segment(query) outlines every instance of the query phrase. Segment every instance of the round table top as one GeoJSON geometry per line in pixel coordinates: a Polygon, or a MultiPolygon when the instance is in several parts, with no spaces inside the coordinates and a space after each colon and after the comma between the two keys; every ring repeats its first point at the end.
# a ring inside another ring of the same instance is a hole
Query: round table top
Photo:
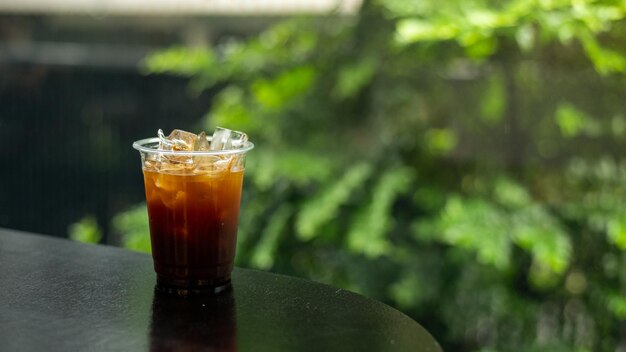
{"type": "Polygon", "coordinates": [[[439,345],[423,327],[402,313],[384,304],[351,292],[310,281],[265,272],[236,268],[233,273],[231,290],[214,297],[178,299],[155,291],[155,277],[150,256],[108,246],[90,245],[8,230],[0,230],[0,349],[4,351],[51,350],[56,351],[99,350],[264,351],[441,351],[439,345]]]}

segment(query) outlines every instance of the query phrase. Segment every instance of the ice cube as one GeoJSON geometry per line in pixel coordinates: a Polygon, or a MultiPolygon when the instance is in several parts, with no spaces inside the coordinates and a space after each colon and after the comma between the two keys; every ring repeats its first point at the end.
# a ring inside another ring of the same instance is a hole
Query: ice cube
{"type": "Polygon", "coordinates": [[[195,162],[194,173],[199,174],[203,174],[214,175],[220,173],[222,173],[230,168],[230,165],[233,159],[232,156],[210,156],[200,156],[196,157],[195,162]]]}
{"type": "Polygon", "coordinates": [[[238,149],[244,147],[245,143],[248,141],[248,137],[246,133],[241,132],[237,131],[232,131],[231,134],[231,138],[232,148],[234,149],[238,149]]]}
{"type": "Polygon", "coordinates": [[[162,129],[158,129],[157,136],[158,134],[159,142],[159,149],[162,150],[170,150],[172,146],[172,144],[164,134],[163,130],[162,129]]]}
{"type": "Polygon", "coordinates": [[[191,157],[183,156],[166,156],[164,155],[161,162],[158,166],[158,173],[181,175],[185,174],[194,167],[193,161],[191,157]]]}
{"type": "MultiPolygon", "coordinates": [[[[223,159],[218,156],[210,155],[201,155],[194,157],[194,165],[193,169],[195,174],[211,173],[216,172],[219,168],[217,163],[223,159]]],[[[194,147],[194,150],[199,151],[206,151],[210,150],[210,144],[208,140],[205,132],[201,132],[197,137],[194,147]]]]}
{"type": "Polygon", "coordinates": [[[193,133],[181,130],[176,129],[171,132],[169,136],[165,137],[163,131],[159,128],[158,134],[160,141],[160,149],[166,150],[183,151],[189,151],[194,150],[194,146],[198,136],[193,133]]]}
{"type": "Polygon", "coordinates": [[[160,159],[158,154],[154,153],[144,153],[146,154],[142,154],[143,165],[143,169],[147,171],[157,171],[160,164],[160,159]]]}
{"type": "MultiPolygon", "coordinates": [[[[158,131],[158,136],[160,141],[159,148],[160,150],[173,151],[190,151],[194,150],[195,145],[197,138],[196,134],[181,130],[176,129],[171,132],[169,136],[166,137],[160,128],[158,131]]],[[[172,165],[165,165],[165,163],[174,164],[193,164],[193,160],[190,156],[178,155],[165,155],[161,155],[160,161],[161,163],[159,171],[166,171],[160,169],[165,168],[169,169],[172,165]]],[[[177,169],[172,171],[178,171],[177,169]]]]}
{"type": "Polygon", "coordinates": [[[233,172],[243,171],[245,167],[245,155],[239,154],[233,156],[233,161],[230,165],[230,170],[233,172]]]}
{"type": "Polygon", "coordinates": [[[210,146],[212,150],[223,150],[236,149],[240,148],[244,146],[248,139],[247,135],[243,132],[235,131],[220,127],[216,127],[213,136],[212,141],[210,146]]]}
{"type": "Polygon", "coordinates": [[[195,141],[194,148],[195,151],[206,151],[210,150],[210,144],[204,131],[202,131],[197,137],[195,141]]]}
{"type": "Polygon", "coordinates": [[[214,132],[213,135],[210,147],[211,150],[220,150],[229,149],[230,135],[231,130],[226,129],[219,127],[217,127],[214,132]]]}

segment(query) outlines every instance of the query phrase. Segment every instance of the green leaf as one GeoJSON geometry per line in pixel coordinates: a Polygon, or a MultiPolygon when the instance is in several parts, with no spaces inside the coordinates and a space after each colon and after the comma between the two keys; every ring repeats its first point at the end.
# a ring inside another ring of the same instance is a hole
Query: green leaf
{"type": "Polygon", "coordinates": [[[506,216],[496,207],[489,203],[479,199],[464,199],[457,196],[452,196],[448,200],[439,220],[440,239],[444,242],[476,253],[479,261],[484,264],[491,265],[501,270],[506,269],[510,263],[510,255],[509,222],[506,216]]]}
{"type": "Polygon", "coordinates": [[[515,34],[515,38],[520,48],[523,52],[528,52],[532,50],[535,46],[535,29],[533,25],[529,23],[523,25],[518,27],[515,34]]]}
{"type": "Polygon", "coordinates": [[[391,212],[391,208],[396,198],[400,195],[408,191],[414,176],[412,170],[405,168],[388,169],[382,176],[374,188],[372,194],[372,198],[369,204],[361,209],[354,217],[350,230],[347,236],[347,244],[349,249],[353,252],[362,254],[370,258],[375,258],[389,253],[392,245],[386,236],[393,225],[393,221],[391,212]]]}
{"type": "Polygon", "coordinates": [[[622,293],[612,291],[604,293],[604,298],[606,307],[616,318],[622,320],[626,319],[626,296],[622,293]]]}
{"type": "Polygon", "coordinates": [[[361,89],[369,83],[374,75],[377,65],[377,61],[369,56],[354,63],[346,65],[339,70],[338,74],[337,83],[333,91],[333,95],[337,98],[344,99],[352,97],[358,93],[361,89]]]}
{"type": "Polygon", "coordinates": [[[302,66],[282,72],[276,77],[272,79],[259,79],[252,83],[250,90],[256,101],[263,107],[267,109],[279,109],[287,105],[293,100],[301,96],[306,93],[315,81],[316,72],[311,66],[302,66]]]}
{"type": "Polygon", "coordinates": [[[403,44],[407,44],[426,41],[439,41],[453,39],[458,35],[460,31],[452,22],[442,23],[434,23],[431,21],[416,19],[405,19],[407,20],[402,20],[397,23],[395,38],[396,42],[403,44]]]}
{"type": "Polygon", "coordinates": [[[90,243],[94,244],[99,243],[102,237],[102,234],[95,217],[91,215],[84,217],[79,221],[69,226],[69,238],[75,241],[86,243],[90,243]]]}
{"type": "Polygon", "coordinates": [[[616,217],[609,220],[607,226],[607,231],[608,239],[617,247],[621,250],[626,250],[626,216],[623,215],[616,217]]]}
{"type": "Polygon", "coordinates": [[[353,166],[338,180],[309,201],[303,204],[296,220],[296,227],[299,238],[303,240],[309,240],[317,236],[319,228],[336,217],[339,207],[343,204],[348,201],[353,192],[364,183],[371,174],[373,170],[371,165],[365,163],[361,163],[353,166]]]}
{"type": "Polygon", "coordinates": [[[261,145],[255,152],[248,157],[246,171],[258,189],[265,191],[269,189],[279,181],[286,181],[300,187],[308,186],[316,182],[323,182],[331,176],[335,166],[335,161],[328,156],[321,153],[310,153],[304,150],[299,150],[294,147],[290,149],[286,148],[279,153],[272,149],[264,148],[261,145]]]}
{"type": "Polygon", "coordinates": [[[236,86],[229,86],[218,94],[214,101],[214,106],[211,112],[207,117],[206,122],[207,130],[211,131],[217,126],[230,126],[228,127],[235,130],[246,131],[251,134],[257,130],[259,122],[253,119],[253,113],[248,106],[244,90],[236,86]]]}
{"type": "Polygon", "coordinates": [[[399,307],[406,308],[415,306],[421,299],[423,295],[424,283],[420,281],[417,275],[411,271],[402,276],[401,279],[394,283],[389,290],[392,297],[397,303],[399,307]]]}
{"type": "Polygon", "coordinates": [[[439,128],[434,128],[427,131],[424,137],[427,148],[434,154],[445,154],[451,151],[456,147],[457,143],[457,138],[455,132],[449,129],[439,128]]]}
{"type": "Polygon", "coordinates": [[[255,248],[251,258],[250,263],[254,266],[261,269],[268,269],[272,267],[275,258],[278,254],[276,253],[279,243],[280,237],[283,233],[293,212],[290,204],[286,203],[279,207],[269,220],[261,235],[259,242],[255,248]]]}
{"type": "Polygon", "coordinates": [[[468,24],[472,27],[489,30],[495,28],[505,25],[510,25],[510,19],[505,16],[503,16],[497,12],[487,9],[475,9],[469,11],[465,14],[468,24]]]}
{"type": "Polygon", "coordinates": [[[555,115],[556,122],[560,129],[563,136],[567,138],[571,138],[576,136],[582,132],[588,123],[589,117],[569,103],[564,103],[559,105],[555,115]]]}
{"type": "Polygon", "coordinates": [[[172,47],[168,49],[156,52],[146,57],[142,63],[148,73],[167,73],[185,76],[191,76],[203,73],[208,70],[211,70],[216,63],[215,55],[212,49],[205,48],[172,47]]]}
{"type": "Polygon", "coordinates": [[[475,59],[480,59],[488,57],[495,53],[497,49],[498,43],[497,38],[487,34],[480,32],[468,32],[459,37],[458,39],[461,45],[464,47],[468,57],[475,59]]]}
{"type": "Polygon", "coordinates": [[[539,206],[534,206],[525,209],[516,215],[512,226],[513,240],[516,244],[532,253],[533,259],[537,261],[539,266],[548,269],[554,273],[559,274],[563,274],[568,267],[572,249],[571,239],[558,225],[555,219],[546,210],[539,206]]]}
{"type": "Polygon", "coordinates": [[[140,252],[151,253],[151,248],[149,226],[147,208],[145,204],[140,204],[114,216],[112,222],[114,230],[121,235],[122,240],[122,244],[125,248],[140,252]]]}
{"type": "Polygon", "coordinates": [[[507,178],[500,178],[495,182],[494,191],[494,196],[496,200],[505,206],[512,208],[519,208],[527,206],[531,203],[531,198],[526,189],[525,189],[520,185],[507,178]]]}
{"type": "Polygon", "coordinates": [[[593,63],[598,73],[605,75],[612,73],[626,73],[626,58],[625,54],[616,51],[602,46],[594,36],[589,33],[585,33],[581,35],[581,40],[586,53],[593,63]]]}
{"type": "Polygon", "coordinates": [[[420,184],[413,195],[413,199],[415,203],[419,204],[420,207],[430,211],[437,211],[441,209],[445,204],[446,200],[446,191],[434,185],[428,184],[420,184]]]}

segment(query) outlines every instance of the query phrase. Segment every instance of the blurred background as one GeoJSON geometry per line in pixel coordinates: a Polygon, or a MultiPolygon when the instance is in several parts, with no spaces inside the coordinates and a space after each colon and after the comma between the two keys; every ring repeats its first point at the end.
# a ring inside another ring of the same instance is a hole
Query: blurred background
{"type": "Polygon", "coordinates": [[[216,0],[176,1],[0,0],[0,218],[0,226],[149,252],[149,236],[139,156],[130,146],[134,140],[156,135],[157,128],[210,132],[217,125],[248,132],[257,147],[249,154],[242,202],[237,259],[238,265],[307,278],[352,290],[394,306],[424,325],[448,351],[626,351],[626,20],[626,2],[599,0],[364,0],[342,1],[216,0]]]}

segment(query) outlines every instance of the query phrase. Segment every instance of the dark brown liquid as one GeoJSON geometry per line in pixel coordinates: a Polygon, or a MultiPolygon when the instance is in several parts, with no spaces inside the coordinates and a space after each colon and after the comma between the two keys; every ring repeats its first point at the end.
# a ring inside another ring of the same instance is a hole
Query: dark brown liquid
{"type": "Polygon", "coordinates": [[[229,281],[235,253],[238,218],[243,176],[243,171],[231,172],[227,171],[209,175],[182,175],[158,173],[144,169],[144,175],[154,266],[160,283],[183,287],[202,285],[216,286],[229,281]]]}

